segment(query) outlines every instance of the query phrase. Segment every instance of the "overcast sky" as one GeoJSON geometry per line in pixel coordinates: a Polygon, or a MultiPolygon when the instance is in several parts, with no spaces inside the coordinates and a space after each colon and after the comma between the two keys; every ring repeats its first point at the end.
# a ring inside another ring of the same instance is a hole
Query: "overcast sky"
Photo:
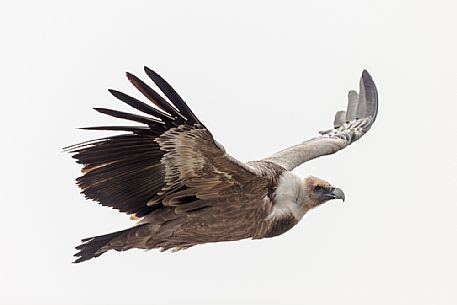
{"type": "Polygon", "coordinates": [[[457,212],[456,187],[457,36],[457,1],[349,1],[283,1],[279,2],[215,1],[76,1],[46,1],[4,2],[0,8],[1,159],[1,217],[0,304],[17,304],[289,304],[338,305],[457,304],[457,212]],[[294,171],[301,176],[315,175],[346,191],[346,203],[331,202],[307,214],[297,227],[274,239],[210,244],[175,253],[134,250],[122,253],[112,252],[82,264],[71,264],[74,248],[82,238],[125,228],[133,225],[127,216],[84,199],[74,182],[81,168],[60,148],[107,134],[79,130],[75,128],[117,122],[90,109],[94,106],[128,110],[107,93],[109,87],[140,97],[124,76],[126,70],[145,78],[142,66],[149,65],[169,81],[230,154],[243,161],[254,160],[311,137],[331,126],[334,112],[345,108],[348,89],[357,89],[362,69],[368,69],[379,88],[379,120],[362,140],[335,155],[308,162],[294,171]]]}

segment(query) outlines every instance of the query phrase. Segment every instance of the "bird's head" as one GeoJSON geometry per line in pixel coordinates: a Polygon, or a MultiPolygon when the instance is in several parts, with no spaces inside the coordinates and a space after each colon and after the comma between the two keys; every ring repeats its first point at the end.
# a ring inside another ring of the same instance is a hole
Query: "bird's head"
{"type": "Polygon", "coordinates": [[[336,199],[340,199],[345,200],[345,194],[341,189],[333,187],[331,184],[316,177],[311,176],[304,179],[306,194],[305,204],[309,206],[314,207],[322,204],[330,200],[336,199]]]}

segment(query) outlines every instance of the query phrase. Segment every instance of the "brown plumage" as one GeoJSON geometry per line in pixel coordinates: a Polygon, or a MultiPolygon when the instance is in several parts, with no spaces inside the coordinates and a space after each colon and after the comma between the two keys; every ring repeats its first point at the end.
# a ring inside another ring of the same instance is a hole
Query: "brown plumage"
{"type": "Polygon", "coordinates": [[[178,94],[160,75],[145,66],[145,72],[164,94],[168,101],[148,85],[132,74],[127,73],[128,80],[153,104],[147,104],[116,90],[109,90],[119,100],[144,113],[140,115],[102,108],[94,108],[99,112],[115,117],[140,123],[140,126],[113,126],[91,127],[84,129],[124,131],[128,133],[85,142],[66,148],[83,167],[83,175],[76,180],[86,198],[126,213],[139,220],[134,227],[109,234],[83,239],[83,243],[77,247],[76,262],[81,262],[111,250],[124,251],[132,248],[171,250],[185,249],[202,243],[236,240],[248,238],[258,239],[280,235],[295,226],[307,211],[331,199],[344,199],[344,192],[313,176],[303,180],[289,171],[301,163],[319,156],[333,153],[359,139],[371,126],[377,115],[377,94],[375,85],[366,71],[362,74],[360,94],[350,93],[348,112],[353,118],[342,112],[337,113],[334,129],[324,132],[318,137],[282,151],[263,160],[243,163],[231,157],[199,120],[178,94]]]}

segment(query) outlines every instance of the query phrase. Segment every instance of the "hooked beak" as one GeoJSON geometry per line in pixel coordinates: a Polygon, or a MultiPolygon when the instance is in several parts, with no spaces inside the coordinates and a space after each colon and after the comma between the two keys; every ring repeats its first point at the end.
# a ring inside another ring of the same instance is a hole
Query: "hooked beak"
{"type": "Polygon", "coordinates": [[[333,199],[341,199],[344,203],[345,199],[345,195],[343,191],[341,189],[332,187],[330,190],[330,193],[328,193],[328,196],[333,199]]]}

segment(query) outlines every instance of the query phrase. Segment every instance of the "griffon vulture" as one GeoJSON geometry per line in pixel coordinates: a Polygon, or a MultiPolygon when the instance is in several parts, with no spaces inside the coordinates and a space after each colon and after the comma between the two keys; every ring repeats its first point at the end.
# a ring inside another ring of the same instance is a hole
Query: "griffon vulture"
{"type": "Polygon", "coordinates": [[[77,184],[86,198],[128,214],[138,221],[135,226],[118,232],[83,239],[75,254],[77,263],[96,257],[110,250],[123,251],[133,248],[171,250],[175,251],[210,242],[231,241],[249,238],[259,239],[281,235],[297,224],[308,211],[332,199],[346,199],[343,191],[320,179],[313,177],[301,178],[290,171],[305,162],[318,157],[335,153],[361,138],[371,127],[376,118],[378,109],[377,89],[367,70],[362,73],[359,92],[349,91],[347,111],[336,112],[333,129],[321,132],[319,136],[283,150],[261,160],[243,163],[230,156],[172,87],[157,73],[145,66],[145,72],[165,96],[159,94],[147,84],[132,74],[127,73],[128,80],[142,93],[149,103],[144,103],[133,97],[115,90],[109,90],[114,97],[143,113],[139,115],[103,108],[94,108],[99,112],[113,117],[141,123],[137,126],[109,126],[84,128],[91,130],[123,131],[124,133],[78,144],[66,148],[83,167],[81,177],[77,178],[77,184]]]}

